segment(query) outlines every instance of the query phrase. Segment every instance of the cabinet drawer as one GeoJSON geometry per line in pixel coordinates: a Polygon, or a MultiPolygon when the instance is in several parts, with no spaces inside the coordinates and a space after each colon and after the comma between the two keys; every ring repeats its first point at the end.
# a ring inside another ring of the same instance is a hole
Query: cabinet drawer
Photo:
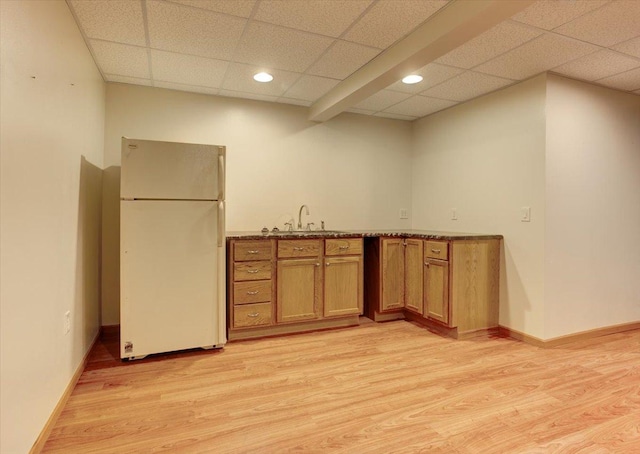
{"type": "Polygon", "coordinates": [[[284,258],[309,257],[315,257],[321,254],[322,239],[311,239],[307,240],[278,240],[278,258],[284,258]]]}
{"type": "Polygon", "coordinates": [[[448,260],[448,243],[444,241],[425,241],[425,250],[424,252],[425,258],[431,258],[443,260],[448,260]]]}
{"type": "Polygon", "coordinates": [[[266,280],[264,281],[253,281],[235,282],[233,286],[234,296],[234,304],[242,304],[263,302],[267,302],[271,301],[271,288],[272,280],[266,280]]]}
{"type": "Polygon", "coordinates": [[[342,239],[325,239],[325,253],[327,256],[346,255],[358,255],[362,254],[363,248],[363,240],[360,238],[346,238],[342,239]]]}
{"type": "Polygon", "coordinates": [[[236,242],[234,245],[234,261],[246,261],[267,260],[271,259],[271,243],[268,239],[263,241],[248,241],[236,242]]]}
{"type": "Polygon", "coordinates": [[[233,323],[235,328],[267,325],[271,325],[272,315],[272,307],[271,303],[259,303],[255,304],[249,304],[237,306],[234,306],[234,319],[233,323]]]}
{"type": "Polygon", "coordinates": [[[243,281],[266,280],[271,279],[271,261],[248,261],[246,262],[238,262],[234,263],[234,281],[243,281]]]}

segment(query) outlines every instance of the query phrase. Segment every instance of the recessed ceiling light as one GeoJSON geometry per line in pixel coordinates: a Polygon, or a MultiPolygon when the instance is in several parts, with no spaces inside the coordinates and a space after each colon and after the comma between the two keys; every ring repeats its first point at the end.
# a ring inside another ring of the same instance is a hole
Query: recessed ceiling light
{"type": "Polygon", "coordinates": [[[254,80],[258,82],[269,82],[273,80],[273,76],[270,74],[265,72],[256,73],[253,77],[254,80]]]}
{"type": "Polygon", "coordinates": [[[423,79],[423,77],[419,75],[408,75],[402,79],[402,82],[406,84],[415,84],[421,82],[423,79]]]}

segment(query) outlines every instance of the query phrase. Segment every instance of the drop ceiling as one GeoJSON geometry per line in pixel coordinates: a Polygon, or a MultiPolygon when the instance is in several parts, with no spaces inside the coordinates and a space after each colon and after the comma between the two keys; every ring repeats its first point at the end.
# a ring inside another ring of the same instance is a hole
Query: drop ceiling
{"type": "MultiPolygon", "coordinates": [[[[322,98],[326,98],[360,75],[364,77],[377,58],[391,57],[394,48],[446,12],[447,8],[464,7],[466,0],[75,0],[68,0],[69,6],[105,81],[158,87],[184,91],[313,107],[322,98]],[[253,80],[252,75],[264,70],[274,76],[273,82],[264,84],[253,80]]],[[[406,85],[398,81],[368,92],[340,110],[411,121],[505,87],[547,71],[640,95],[640,0],[544,0],[522,3],[519,11],[468,39],[460,39],[461,44],[411,72],[424,76],[424,81],[414,85],[406,85]]]]}

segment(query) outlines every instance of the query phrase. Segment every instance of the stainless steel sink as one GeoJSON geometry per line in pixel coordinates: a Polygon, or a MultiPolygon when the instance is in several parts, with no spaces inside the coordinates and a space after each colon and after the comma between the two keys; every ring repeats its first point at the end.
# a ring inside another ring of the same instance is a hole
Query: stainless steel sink
{"type": "Polygon", "coordinates": [[[335,234],[346,233],[346,232],[335,230],[316,230],[314,231],[286,231],[270,232],[271,235],[284,236],[312,236],[331,235],[335,234]]]}

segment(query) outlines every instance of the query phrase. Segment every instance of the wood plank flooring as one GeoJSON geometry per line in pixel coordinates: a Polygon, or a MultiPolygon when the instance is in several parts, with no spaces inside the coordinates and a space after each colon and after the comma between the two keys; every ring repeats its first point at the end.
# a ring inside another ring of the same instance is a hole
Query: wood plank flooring
{"type": "Polygon", "coordinates": [[[197,453],[465,453],[640,453],[640,331],[631,331],[544,350],[510,339],[497,337],[458,341],[447,339],[404,320],[385,323],[368,322],[353,328],[231,343],[222,351],[196,351],[155,357],[128,363],[119,362],[117,336],[105,336],[95,347],[87,366],[44,448],[45,453],[139,453],[162,452],[197,453]]]}

